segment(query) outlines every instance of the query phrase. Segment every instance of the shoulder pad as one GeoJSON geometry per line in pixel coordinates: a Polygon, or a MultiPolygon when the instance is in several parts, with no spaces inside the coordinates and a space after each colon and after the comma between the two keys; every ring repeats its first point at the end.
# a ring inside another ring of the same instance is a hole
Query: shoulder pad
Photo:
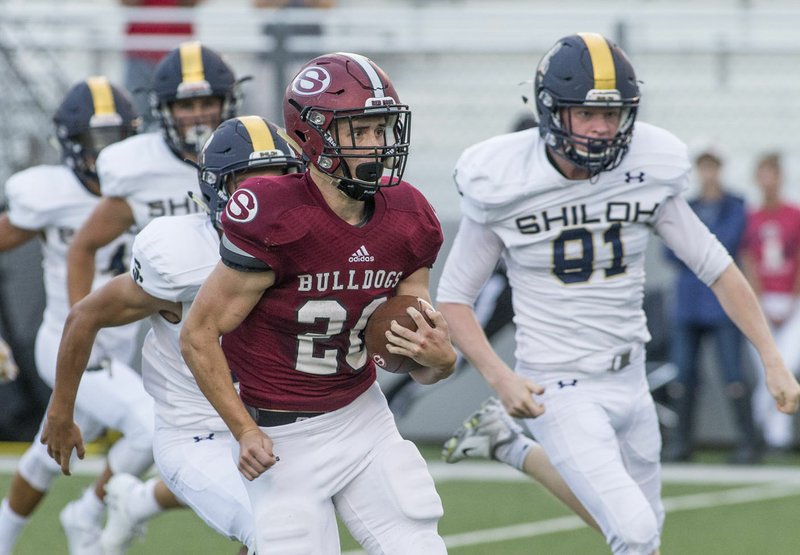
{"type": "Polygon", "coordinates": [[[530,180],[531,165],[537,148],[541,146],[537,128],[497,136],[467,148],[460,157],[455,167],[453,176],[459,193],[462,197],[462,208],[470,217],[479,221],[485,221],[491,212],[513,203],[526,194],[526,183],[530,180]]]}
{"type": "Polygon", "coordinates": [[[133,136],[104,148],[98,156],[97,168],[103,196],[127,197],[160,175],[175,172],[185,173],[196,181],[195,169],[179,160],[167,146],[160,132],[152,132],[133,136]]]}
{"type": "Polygon", "coordinates": [[[236,243],[236,237],[258,248],[284,246],[302,239],[314,225],[314,213],[319,212],[316,207],[309,204],[301,174],[290,174],[285,176],[275,177],[256,177],[248,179],[232,194],[223,216],[225,235],[236,243]],[[297,216],[301,211],[302,217],[297,216]]]}
{"type": "Polygon", "coordinates": [[[210,272],[219,260],[218,249],[219,242],[216,230],[211,225],[207,214],[193,214],[178,216],[167,216],[154,219],[137,234],[133,244],[133,259],[131,265],[132,278],[146,292],[154,297],[175,302],[187,302],[192,300],[210,272]]]}
{"type": "Polygon", "coordinates": [[[40,165],[22,171],[11,176],[6,183],[5,192],[9,218],[12,224],[18,227],[32,230],[45,228],[65,205],[74,202],[75,195],[84,195],[88,197],[90,193],[82,186],[72,171],[64,165],[40,165]]]}
{"type": "Polygon", "coordinates": [[[682,191],[686,184],[686,180],[691,169],[687,146],[673,134],[662,128],[641,122],[636,122],[630,147],[618,171],[625,171],[636,172],[645,171],[650,177],[668,184],[672,183],[676,187],[678,192],[682,191]]]}

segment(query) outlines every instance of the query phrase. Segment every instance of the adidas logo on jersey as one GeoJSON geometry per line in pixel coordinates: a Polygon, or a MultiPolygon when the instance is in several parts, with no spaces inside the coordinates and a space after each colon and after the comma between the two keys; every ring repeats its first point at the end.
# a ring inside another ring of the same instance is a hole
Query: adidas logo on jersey
{"type": "Polygon", "coordinates": [[[349,262],[374,262],[374,257],[369,254],[365,246],[363,244],[357,251],[353,253],[349,259],[348,258],[349,262]]]}

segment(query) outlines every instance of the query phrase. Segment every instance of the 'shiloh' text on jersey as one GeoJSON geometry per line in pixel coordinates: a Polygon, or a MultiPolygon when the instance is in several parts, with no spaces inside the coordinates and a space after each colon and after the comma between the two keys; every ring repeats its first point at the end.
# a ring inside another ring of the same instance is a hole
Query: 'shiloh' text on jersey
{"type": "Polygon", "coordinates": [[[150,219],[169,215],[179,215],[195,213],[199,211],[200,207],[187,196],[184,201],[175,203],[173,199],[160,200],[148,202],[148,216],[150,219]]]}
{"type": "Polygon", "coordinates": [[[645,208],[640,201],[635,202],[607,202],[600,217],[589,217],[586,204],[569,205],[549,210],[544,210],[539,213],[518,217],[515,221],[520,232],[524,234],[534,234],[544,231],[549,231],[556,227],[562,227],[579,226],[606,222],[611,223],[638,222],[646,220],[654,215],[660,203],[652,204],[645,208]]]}

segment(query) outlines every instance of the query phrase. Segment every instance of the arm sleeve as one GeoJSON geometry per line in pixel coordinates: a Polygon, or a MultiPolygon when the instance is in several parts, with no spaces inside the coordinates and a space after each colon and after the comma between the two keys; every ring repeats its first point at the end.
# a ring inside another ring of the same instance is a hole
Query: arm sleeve
{"type": "Polygon", "coordinates": [[[444,266],[437,293],[437,302],[447,302],[472,305],[485,282],[492,273],[504,248],[502,241],[491,229],[463,216],[457,234],[444,266]]]}
{"type": "Polygon", "coordinates": [[[704,283],[709,286],[713,284],[723,272],[733,261],[731,256],[720,242],[700,220],[685,200],[678,196],[673,196],[666,201],[659,212],[655,224],[656,232],[681,261],[704,283]]]}

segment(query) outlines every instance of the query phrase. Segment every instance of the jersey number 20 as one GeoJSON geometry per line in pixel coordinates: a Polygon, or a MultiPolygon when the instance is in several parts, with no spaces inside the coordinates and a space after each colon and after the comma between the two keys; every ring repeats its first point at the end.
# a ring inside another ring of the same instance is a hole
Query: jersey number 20
{"type": "Polygon", "coordinates": [[[336,374],[343,366],[348,371],[357,371],[363,368],[367,361],[363,338],[363,331],[371,314],[385,301],[385,296],[375,299],[364,307],[355,325],[349,330],[343,329],[348,317],[347,309],[336,300],[309,300],[298,310],[298,322],[315,327],[324,326],[324,328],[298,335],[297,340],[296,370],[310,374],[325,375],[336,374]],[[342,345],[342,339],[346,339],[344,353],[340,353],[341,348],[335,344],[342,345]]]}

